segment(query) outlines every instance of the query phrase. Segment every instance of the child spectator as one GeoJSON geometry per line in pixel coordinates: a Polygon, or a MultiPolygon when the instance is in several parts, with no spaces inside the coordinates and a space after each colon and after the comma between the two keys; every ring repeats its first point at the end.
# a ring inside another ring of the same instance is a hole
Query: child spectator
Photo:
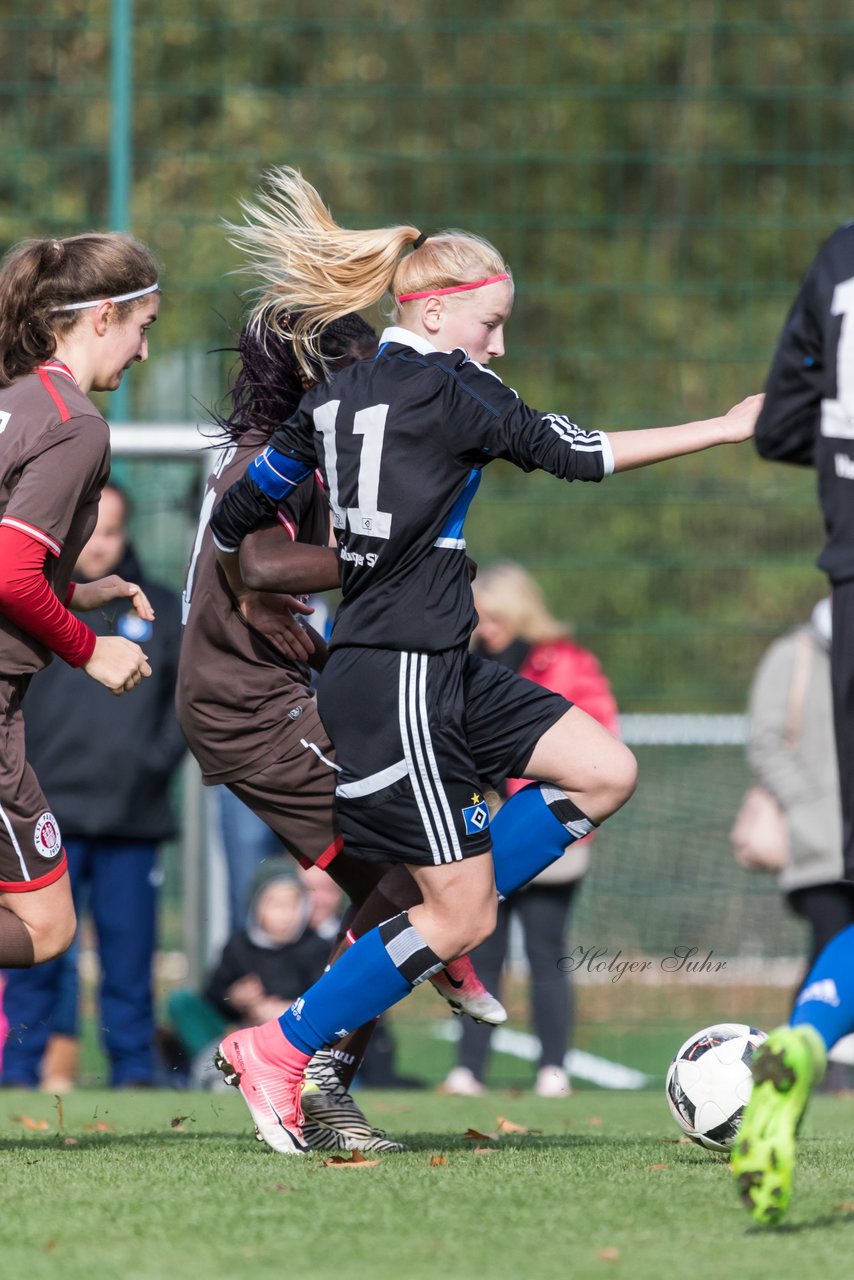
{"type": "Polygon", "coordinates": [[[187,989],[174,992],[168,1000],[169,1019],[179,1047],[189,1062],[189,1080],[196,1085],[203,1084],[213,1051],[228,1026],[253,1026],[281,1015],[298,993],[320,976],[328,960],[329,942],[308,926],[312,907],[310,892],[303,884],[290,858],[267,859],[256,876],[245,925],[230,936],[200,995],[187,989]]]}

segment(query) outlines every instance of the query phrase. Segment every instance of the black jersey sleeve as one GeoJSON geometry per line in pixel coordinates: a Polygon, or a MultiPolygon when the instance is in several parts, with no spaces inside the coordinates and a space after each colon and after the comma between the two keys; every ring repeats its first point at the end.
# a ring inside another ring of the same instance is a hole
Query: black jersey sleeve
{"type": "Polygon", "coordinates": [[[827,258],[833,242],[833,237],[821,250],[809,270],[788,316],[779,340],[765,389],[765,401],[755,427],[755,447],[762,458],[804,466],[814,466],[815,442],[820,423],[822,400],[829,394],[829,380],[835,381],[832,372],[826,368],[824,350],[824,313],[827,308],[828,288],[832,293],[832,278],[828,280],[827,258]]]}
{"type": "Polygon", "coordinates": [[[268,445],[253,459],[244,475],[229,488],[215,508],[210,524],[213,541],[221,550],[232,552],[237,550],[244,537],[274,517],[279,503],[287,499],[312,472],[315,465],[310,423],[299,411],[277,430],[268,445]]]}
{"type": "Polygon", "coordinates": [[[460,461],[477,467],[492,459],[505,459],[525,471],[542,470],[564,480],[600,481],[613,471],[613,459],[607,438],[601,431],[587,432],[565,415],[538,411],[528,406],[492,372],[470,360],[463,351],[455,351],[448,359],[453,361],[453,375],[448,381],[450,403],[444,419],[445,446],[460,461]]]}

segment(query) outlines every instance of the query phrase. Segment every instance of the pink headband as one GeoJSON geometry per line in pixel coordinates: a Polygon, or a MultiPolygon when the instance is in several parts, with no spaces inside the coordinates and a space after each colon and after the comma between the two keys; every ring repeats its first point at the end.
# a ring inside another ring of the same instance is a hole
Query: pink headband
{"type": "Polygon", "coordinates": [[[432,296],[444,295],[473,290],[498,282],[510,279],[509,273],[502,273],[469,283],[450,287],[431,289],[399,295],[396,302],[400,303],[432,296]]]}

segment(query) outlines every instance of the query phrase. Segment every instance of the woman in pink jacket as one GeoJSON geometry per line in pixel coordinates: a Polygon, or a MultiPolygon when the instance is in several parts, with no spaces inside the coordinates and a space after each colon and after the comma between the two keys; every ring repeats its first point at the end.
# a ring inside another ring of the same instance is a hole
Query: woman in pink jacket
{"type": "MultiPolygon", "coordinates": [[[[542,1097],[566,1097],[571,1089],[563,1060],[570,1041],[572,1014],[571,990],[567,976],[557,965],[565,950],[569,912],[580,881],[589,866],[591,835],[571,847],[528,886],[500,905],[496,931],[472,956],[488,989],[497,992],[508,946],[511,916],[516,913],[522,926],[529,965],[533,1027],[541,1046],[535,1092],[542,1097]]],[[[481,651],[533,681],[564,695],[616,735],[618,731],[617,707],[611,688],[596,657],[571,639],[569,628],[551,615],[536,581],[518,564],[504,561],[480,570],[472,588],[480,621],[472,639],[481,651]]],[[[458,1061],[445,1082],[445,1092],[474,1096],[482,1092],[492,1028],[467,1021],[462,1030],[458,1061]]],[[[524,780],[508,779],[506,797],[524,785],[524,780]]]]}

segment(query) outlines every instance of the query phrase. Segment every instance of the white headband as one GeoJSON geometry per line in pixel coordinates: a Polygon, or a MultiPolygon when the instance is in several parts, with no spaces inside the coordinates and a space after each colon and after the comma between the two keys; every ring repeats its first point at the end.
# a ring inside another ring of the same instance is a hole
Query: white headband
{"type": "Polygon", "coordinates": [[[105,299],[99,299],[67,304],[51,308],[51,313],[60,312],[75,311],[95,307],[106,301],[117,303],[133,300],[144,297],[159,290],[160,285],[156,282],[151,285],[141,289],[105,299]]]}

